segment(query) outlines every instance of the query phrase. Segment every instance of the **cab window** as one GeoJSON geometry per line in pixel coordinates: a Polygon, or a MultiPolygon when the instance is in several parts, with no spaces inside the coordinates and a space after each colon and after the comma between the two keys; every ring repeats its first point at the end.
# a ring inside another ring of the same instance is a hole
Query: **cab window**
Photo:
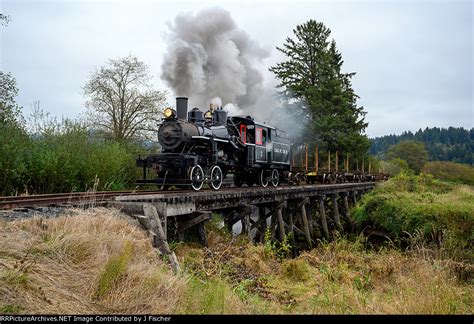
{"type": "Polygon", "coordinates": [[[256,137],[255,144],[260,145],[264,144],[263,143],[263,132],[262,128],[256,128],[256,137]]]}
{"type": "Polygon", "coordinates": [[[246,141],[246,136],[247,130],[246,125],[242,124],[240,126],[240,136],[241,140],[245,145],[246,141]]]}

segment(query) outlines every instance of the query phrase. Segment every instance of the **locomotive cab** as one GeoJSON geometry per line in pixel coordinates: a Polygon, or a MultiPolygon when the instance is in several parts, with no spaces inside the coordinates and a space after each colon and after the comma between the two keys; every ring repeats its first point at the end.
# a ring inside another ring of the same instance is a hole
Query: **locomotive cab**
{"type": "Polygon", "coordinates": [[[230,122],[239,132],[240,141],[244,147],[244,153],[241,160],[243,163],[241,168],[237,170],[234,176],[234,182],[237,186],[241,186],[244,181],[249,187],[256,183],[266,187],[270,181],[276,187],[283,177],[284,173],[289,171],[290,167],[290,140],[286,137],[286,133],[264,123],[255,121],[249,116],[235,116],[230,118],[230,122]]]}
{"type": "Polygon", "coordinates": [[[249,167],[270,167],[279,168],[284,165],[289,165],[290,161],[290,141],[284,131],[275,128],[264,123],[256,122],[248,116],[235,116],[230,117],[239,130],[239,136],[240,140],[245,147],[246,157],[246,165],[249,167]]]}

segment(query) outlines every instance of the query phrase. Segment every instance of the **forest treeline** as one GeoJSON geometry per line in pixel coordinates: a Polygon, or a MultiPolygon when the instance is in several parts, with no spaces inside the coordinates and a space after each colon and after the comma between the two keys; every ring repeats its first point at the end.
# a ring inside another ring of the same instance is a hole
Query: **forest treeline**
{"type": "Polygon", "coordinates": [[[442,128],[435,127],[422,130],[421,129],[414,133],[406,131],[399,135],[388,135],[371,139],[371,145],[369,150],[369,154],[383,158],[390,147],[403,141],[416,141],[424,143],[426,149],[429,155],[429,160],[434,161],[448,161],[469,164],[474,164],[474,128],[467,130],[463,128],[454,128],[456,127],[442,128]]]}

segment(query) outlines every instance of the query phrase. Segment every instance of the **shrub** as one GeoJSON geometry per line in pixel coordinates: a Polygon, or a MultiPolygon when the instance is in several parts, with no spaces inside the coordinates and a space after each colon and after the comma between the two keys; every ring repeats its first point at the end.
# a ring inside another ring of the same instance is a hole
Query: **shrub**
{"type": "Polygon", "coordinates": [[[440,161],[434,162],[429,162],[424,165],[422,172],[425,173],[432,174],[435,178],[448,181],[463,183],[470,185],[474,185],[474,167],[466,164],[457,163],[440,161]]]}
{"type": "Polygon", "coordinates": [[[409,242],[414,235],[421,236],[424,241],[441,244],[450,256],[462,259],[468,259],[474,262],[474,256],[472,252],[474,237],[474,191],[469,187],[442,182],[426,175],[417,176],[402,174],[393,178],[370,193],[364,196],[360,203],[354,210],[354,218],[360,230],[367,225],[387,231],[391,236],[400,239],[404,242],[409,242]]]}
{"type": "Polygon", "coordinates": [[[24,129],[23,129],[17,125],[6,125],[0,123],[0,194],[3,195],[14,194],[18,192],[23,192],[25,188],[24,184],[26,181],[28,167],[26,163],[26,159],[29,153],[31,141],[24,129]]]}
{"type": "Polygon", "coordinates": [[[120,143],[91,136],[86,128],[78,124],[70,123],[65,123],[60,127],[49,128],[43,133],[30,136],[20,127],[0,125],[0,194],[5,195],[23,193],[44,193],[82,191],[92,188],[99,190],[118,190],[132,187],[139,171],[135,165],[135,157],[139,149],[138,144],[120,143]]]}
{"type": "Polygon", "coordinates": [[[380,161],[379,164],[379,168],[382,173],[387,174],[394,176],[402,172],[406,172],[410,170],[407,162],[406,161],[399,158],[395,158],[388,161],[380,161]]]}
{"type": "Polygon", "coordinates": [[[282,259],[289,257],[291,255],[292,247],[289,242],[291,234],[286,234],[284,237],[282,242],[272,240],[271,229],[266,229],[264,236],[264,254],[267,259],[277,255],[277,258],[282,259]]]}

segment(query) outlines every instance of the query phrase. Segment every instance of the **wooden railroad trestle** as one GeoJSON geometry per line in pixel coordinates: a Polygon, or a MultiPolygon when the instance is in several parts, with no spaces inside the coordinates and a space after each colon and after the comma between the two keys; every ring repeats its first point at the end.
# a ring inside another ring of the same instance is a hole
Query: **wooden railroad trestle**
{"type": "Polygon", "coordinates": [[[184,240],[184,232],[196,229],[202,244],[207,247],[205,222],[212,219],[212,213],[217,213],[221,215],[227,228],[232,231],[233,226],[240,222],[240,235],[246,235],[252,242],[263,242],[267,229],[273,240],[283,241],[285,237],[290,240],[292,247],[312,249],[318,239],[329,239],[335,232],[339,232],[352,226],[350,207],[356,203],[360,196],[374,188],[375,184],[371,182],[327,185],[292,186],[272,188],[255,188],[226,189],[218,191],[186,192],[164,192],[160,194],[124,196],[115,197],[115,201],[110,204],[137,219],[150,233],[154,247],[167,257],[175,272],[180,270],[176,257],[169,247],[168,239],[184,240]]]}

